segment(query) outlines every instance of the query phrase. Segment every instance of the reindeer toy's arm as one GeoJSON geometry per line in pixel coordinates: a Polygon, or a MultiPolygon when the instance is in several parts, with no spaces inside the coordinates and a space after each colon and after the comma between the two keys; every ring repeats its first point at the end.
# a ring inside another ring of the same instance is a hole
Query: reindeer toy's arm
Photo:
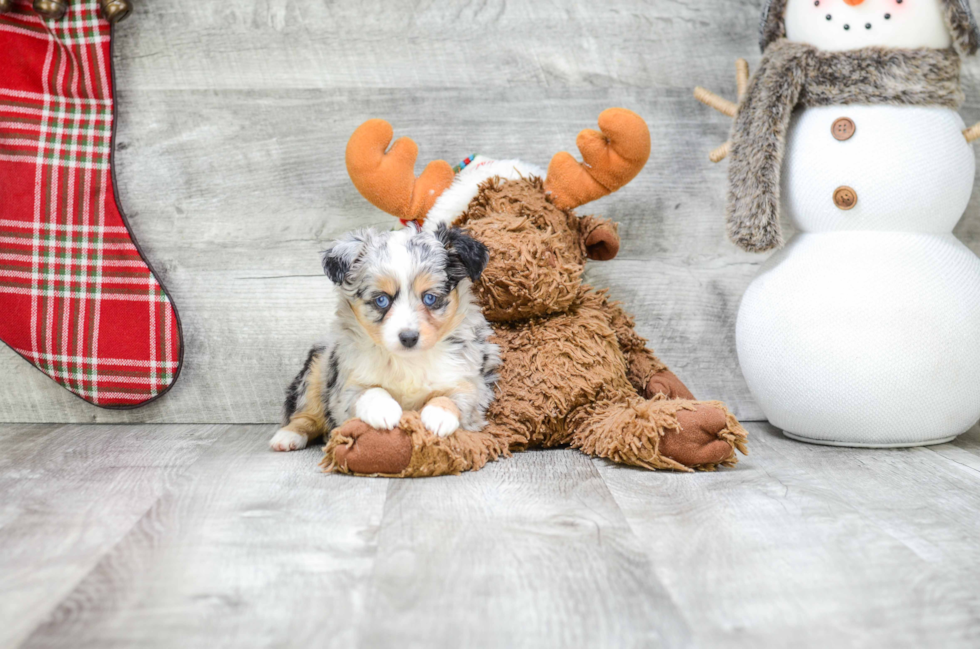
{"type": "MultiPolygon", "coordinates": [[[[133,8],[131,0],[100,0],[101,11],[106,20],[114,24],[128,17],[133,8]]],[[[68,9],[68,0],[34,0],[33,7],[36,12],[43,17],[52,20],[59,20],[64,17],[68,9]]],[[[0,13],[7,13],[13,9],[13,0],[0,0],[0,13]]]]}

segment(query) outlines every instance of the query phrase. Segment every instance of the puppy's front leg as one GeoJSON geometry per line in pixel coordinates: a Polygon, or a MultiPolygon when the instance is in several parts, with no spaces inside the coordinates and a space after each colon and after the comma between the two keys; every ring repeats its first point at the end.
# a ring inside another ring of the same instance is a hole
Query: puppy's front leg
{"type": "Polygon", "coordinates": [[[431,399],[421,411],[421,421],[427,430],[440,437],[449,436],[459,428],[461,412],[453,400],[448,397],[442,396],[431,399]]]}
{"type": "Polygon", "coordinates": [[[384,388],[375,387],[367,390],[358,398],[355,407],[355,416],[362,421],[375,429],[384,430],[390,430],[397,426],[402,414],[402,409],[399,403],[393,399],[384,388]]]}

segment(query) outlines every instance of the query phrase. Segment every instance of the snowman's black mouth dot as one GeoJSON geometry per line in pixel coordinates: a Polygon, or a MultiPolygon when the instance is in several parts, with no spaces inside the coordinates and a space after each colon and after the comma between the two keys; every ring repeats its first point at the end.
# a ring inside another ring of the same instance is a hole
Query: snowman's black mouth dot
{"type": "Polygon", "coordinates": [[[829,21],[832,19],[831,13],[826,15],[826,20],[829,21]]]}
{"type": "Polygon", "coordinates": [[[848,30],[850,29],[850,25],[849,24],[845,24],[843,28],[845,29],[843,30],[848,30]]]}
{"type": "Polygon", "coordinates": [[[819,7],[820,3],[820,0],[815,0],[814,5],[814,6],[819,7]]]}
{"type": "Polygon", "coordinates": [[[885,14],[884,17],[884,19],[889,20],[891,18],[891,14],[885,14]]]}
{"type": "Polygon", "coordinates": [[[896,0],[897,5],[898,4],[902,4],[903,2],[903,0],[896,0]]]}
{"type": "Polygon", "coordinates": [[[865,26],[866,29],[870,30],[872,28],[872,24],[871,23],[867,23],[865,26]]]}

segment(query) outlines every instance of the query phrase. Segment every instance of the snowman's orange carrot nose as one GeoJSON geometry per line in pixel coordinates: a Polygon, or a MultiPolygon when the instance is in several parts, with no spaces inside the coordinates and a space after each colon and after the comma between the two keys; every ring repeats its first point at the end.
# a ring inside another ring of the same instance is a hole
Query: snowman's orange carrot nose
{"type": "Polygon", "coordinates": [[[851,6],[857,6],[863,3],[865,1],[863,0],[844,0],[845,3],[851,6]]]}

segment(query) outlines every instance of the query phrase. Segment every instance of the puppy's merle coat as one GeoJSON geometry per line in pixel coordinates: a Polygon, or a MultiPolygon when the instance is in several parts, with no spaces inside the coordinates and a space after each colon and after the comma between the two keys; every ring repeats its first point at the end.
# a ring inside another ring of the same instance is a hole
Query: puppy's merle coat
{"type": "Polygon", "coordinates": [[[491,329],[471,295],[471,283],[478,279],[488,261],[487,248],[458,229],[442,226],[435,232],[420,232],[414,226],[395,231],[360,230],[344,236],[323,253],[323,270],[339,288],[340,299],[330,342],[312,349],[303,368],[288,390],[284,425],[269,442],[274,450],[287,451],[305,447],[308,441],[355,417],[380,430],[396,427],[403,410],[421,410],[422,423],[434,434],[446,437],[460,427],[479,431],[486,423],[484,414],[493,396],[493,385],[500,360],[498,346],[488,341],[491,329]]]}

